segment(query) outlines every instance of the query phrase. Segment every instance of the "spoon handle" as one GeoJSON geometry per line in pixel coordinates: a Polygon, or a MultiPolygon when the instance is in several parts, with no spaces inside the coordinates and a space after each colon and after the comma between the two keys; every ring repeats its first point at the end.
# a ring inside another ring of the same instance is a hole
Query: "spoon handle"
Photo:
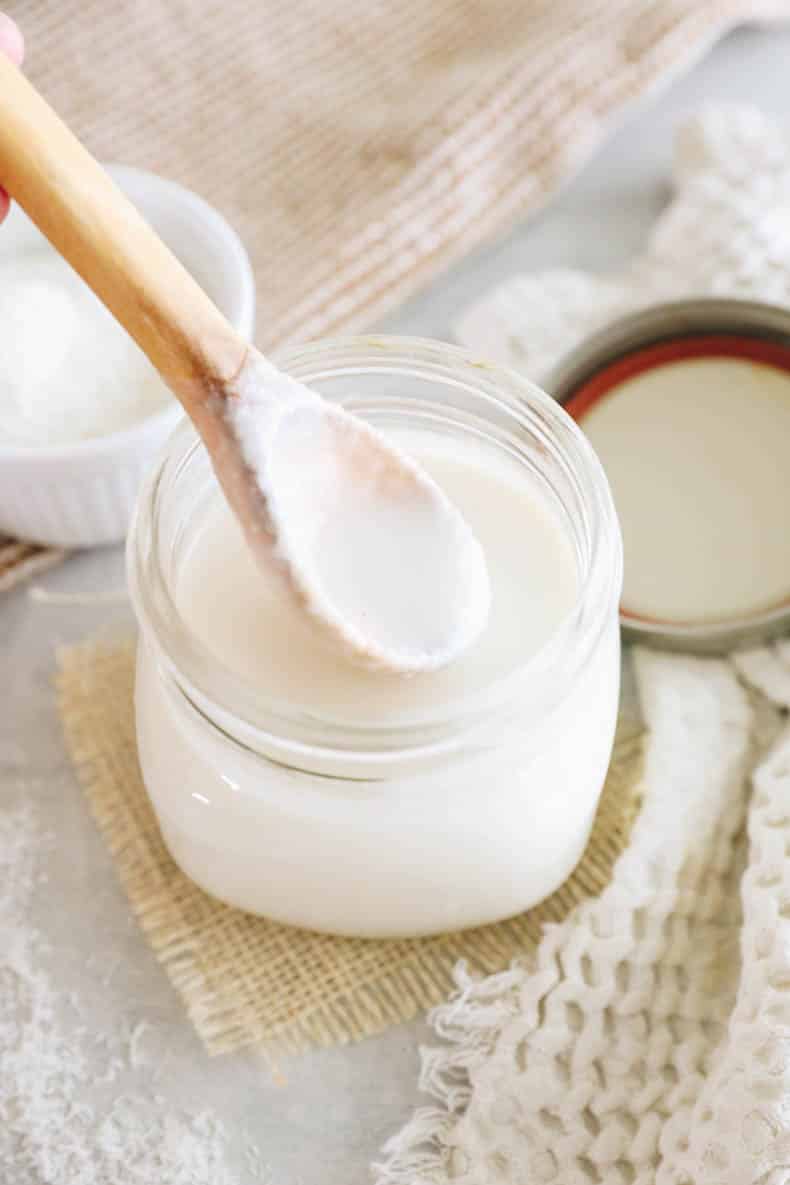
{"type": "Polygon", "coordinates": [[[205,421],[207,405],[239,371],[246,353],[246,344],[141,215],[18,69],[0,53],[0,181],[49,240],[83,278],[144,351],[195,421],[205,421]]]}

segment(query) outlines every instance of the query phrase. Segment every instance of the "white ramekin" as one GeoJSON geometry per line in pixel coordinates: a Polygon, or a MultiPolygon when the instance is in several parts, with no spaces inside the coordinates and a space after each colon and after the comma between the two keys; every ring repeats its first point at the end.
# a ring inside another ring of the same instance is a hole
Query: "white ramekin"
{"type": "MultiPolygon", "coordinates": [[[[0,443],[0,532],[39,543],[68,547],[86,547],[116,542],[125,536],[142,476],[180,419],[181,408],[174,399],[160,411],[125,430],[67,445],[22,448],[0,443]]],[[[242,335],[252,336],[255,306],[254,280],[248,255],[238,235],[209,204],[182,186],[132,167],[109,165],[111,175],[242,335]]],[[[0,257],[41,239],[38,231],[19,208],[14,206],[0,232],[0,257]]]]}

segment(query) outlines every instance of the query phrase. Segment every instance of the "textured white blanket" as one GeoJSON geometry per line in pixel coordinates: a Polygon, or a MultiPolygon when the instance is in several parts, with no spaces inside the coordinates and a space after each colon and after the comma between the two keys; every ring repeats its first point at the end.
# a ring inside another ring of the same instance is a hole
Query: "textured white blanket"
{"type": "Polygon", "coordinates": [[[674,168],[675,197],[654,227],[643,252],[623,271],[602,276],[563,268],[514,277],[469,309],[455,328],[458,339],[484,357],[521,369],[538,382],[558,359],[586,335],[622,315],[659,301],[706,294],[735,296],[790,305],[790,137],[755,107],[715,104],[681,126],[676,136],[674,168]]]}
{"type": "Polygon", "coordinates": [[[790,704],[790,654],[781,645],[731,662],[635,652],[637,680],[649,735],[644,783],[644,804],[631,841],[605,894],[580,906],[567,921],[547,931],[533,962],[475,984],[459,970],[459,994],[433,1016],[444,1045],[425,1052],[421,1086],[439,1102],[421,1112],[387,1148],[379,1179],[399,1185],[449,1181],[468,1184],[556,1182],[560,1185],[748,1185],[780,1185],[790,1179],[790,734],[775,706],[743,684],[747,674],[783,705],[790,704]]]}
{"type": "MultiPolygon", "coordinates": [[[[387,1148],[377,1178],[392,1185],[483,1185],[555,1182],[559,1185],[781,1185],[790,1181],[790,726],[790,642],[723,660],[705,660],[635,651],[637,683],[648,732],[643,810],[607,891],[546,932],[533,961],[477,983],[458,971],[458,994],[432,1018],[443,1045],[424,1052],[422,1087],[434,1099],[387,1148]]],[[[643,256],[614,278],[555,271],[512,281],[465,316],[458,334],[466,344],[539,377],[574,340],[635,305],[695,292],[739,294],[790,304],[790,154],[785,136],[753,109],[713,108],[681,130],[676,155],[677,197],[657,225],[643,256]]]]}

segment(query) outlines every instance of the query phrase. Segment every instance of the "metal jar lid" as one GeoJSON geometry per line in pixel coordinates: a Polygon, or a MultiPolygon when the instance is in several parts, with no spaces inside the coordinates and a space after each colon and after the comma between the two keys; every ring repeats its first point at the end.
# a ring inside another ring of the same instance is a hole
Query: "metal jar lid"
{"type": "MultiPolygon", "coordinates": [[[[649,347],[702,335],[730,336],[768,342],[790,349],[790,310],[769,304],[733,299],[700,298],[652,306],[615,322],[586,339],[568,354],[544,378],[543,387],[562,404],[568,403],[576,392],[602,371],[626,356],[649,347]]],[[[743,616],[702,623],[674,623],[621,614],[621,623],[626,639],[680,651],[715,654],[755,645],[790,631],[790,603],[789,599],[770,608],[743,616]]],[[[787,584],[790,589],[790,565],[787,584]]]]}

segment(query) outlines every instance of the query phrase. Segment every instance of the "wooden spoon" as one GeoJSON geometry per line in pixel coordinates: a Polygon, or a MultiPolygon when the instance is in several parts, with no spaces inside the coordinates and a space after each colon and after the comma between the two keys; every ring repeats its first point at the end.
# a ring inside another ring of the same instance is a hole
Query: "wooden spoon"
{"type": "Polygon", "coordinates": [[[487,619],[490,593],[484,554],[465,521],[433,481],[366,424],[280,372],[240,336],[98,164],[14,65],[0,54],[0,181],[141,347],[190,416],[204,442],[217,477],[251,547],[264,564],[279,563],[295,596],[348,657],[403,673],[443,666],[471,643],[487,619]]]}

